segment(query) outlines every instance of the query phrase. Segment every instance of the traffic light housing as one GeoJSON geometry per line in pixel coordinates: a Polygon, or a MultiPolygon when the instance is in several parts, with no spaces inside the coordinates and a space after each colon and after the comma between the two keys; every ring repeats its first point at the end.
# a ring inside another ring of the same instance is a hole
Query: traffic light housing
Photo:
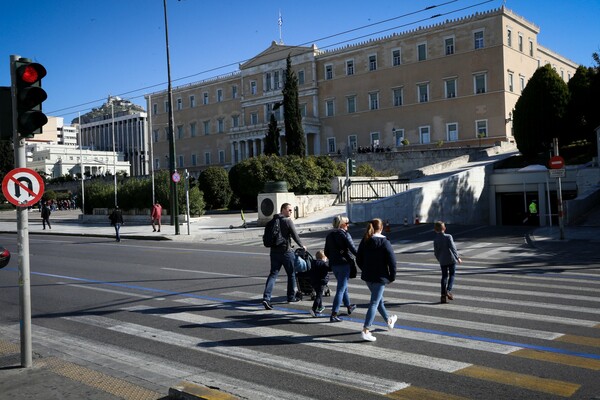
{"type": "Polygon", "coordinates": [[[41,134],[43,125],[48,122],[48,118],[42,111],[42,102],[47,99],[47,93],[41,88],[41,79],[46,76],[46,70],[41,64],[32,62],[30,60],[22,58],[14,62],[14,85],[16,105],[16,116],[17,132],[23,137],[31,138],[36,134],[41,134]]]}
{"type": "Polygon", "coordinates": [[[356,160],[350,158],[347,160],[347,164],[348,176],[355,176],[356,174],[356,160]]]}

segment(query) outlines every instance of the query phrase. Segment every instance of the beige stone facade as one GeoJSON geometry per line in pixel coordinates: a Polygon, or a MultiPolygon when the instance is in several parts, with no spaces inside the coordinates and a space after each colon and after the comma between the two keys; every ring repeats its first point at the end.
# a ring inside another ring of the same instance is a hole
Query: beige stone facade
{"type": "MultiPolygon", "coordinates": [[[[281,100],[287,55],[291,55],[292,66],[299,80],[299,95],[308,154],[350,154],[361,148],[379,147],[402,155],[403,150],[442,146],[447,147],[478,146],[512,140],[511,112],[522,90],[537,68],[550,63],[566,82],[575,74],[577,64],[537,44],[538,27],[503,7],[494,10],[360,43],[323,51],[314,47],[285,46],[275,43],[239,68],[238,72],[173,89],[174,125],[177,165],[195,175],[209,165],[230,166],[244,159],[261,154],[270,116],[274,111],[283,132],[282,109],[273,111],[273,104],[281,100]]],[[[151,133],[154,149],[154,168],[168,168],[168,119],[166,95],[164,91],[145,96],[152,121],[151,133]]],[[[285,155],[285,141],[282,136],[282,150],[285,155]]]]}

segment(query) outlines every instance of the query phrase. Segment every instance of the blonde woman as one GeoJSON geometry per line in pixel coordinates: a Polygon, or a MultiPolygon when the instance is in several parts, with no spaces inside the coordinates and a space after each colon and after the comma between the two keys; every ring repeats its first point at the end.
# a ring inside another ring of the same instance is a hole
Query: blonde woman
{"type": "Polygon", "coordinates": [[[361,336],[364,341],[376,341],[376,337],[371,334],[370,329],[375,317],[377,310],[387,323],[388,331],[393,329],[397,319],[396,315],[388,315],[384,302],[383,294],[386,285],[394,281],[396,276],[396,258],[390,242],[386,237],[382,235],[383,224],[381,219],[377,218],[369,222],[366,231],[358,249],[357,260],[358,265],[361,269],[361,279],[365,281],[371,293],[370,301],[361,336]]]}
{"type": "Polygon", "coordinates": [[[332,224],[334,229],[327,235],[324,252],[326,256],[329,260],[329,264],[336,278],[337,282],[336,292],[333,301],[330,322],[339,322],[343,320],[338,315],[341,302],[347,307],[348,316],[355,310],[356,305],[350,303],[348,288],[348,283],[351,268],[349,262],[349,257],[356,256],[357,250],[351,235],[347,232],[349,221],[347,217],[339,215],[334,218],[332,224]]]}

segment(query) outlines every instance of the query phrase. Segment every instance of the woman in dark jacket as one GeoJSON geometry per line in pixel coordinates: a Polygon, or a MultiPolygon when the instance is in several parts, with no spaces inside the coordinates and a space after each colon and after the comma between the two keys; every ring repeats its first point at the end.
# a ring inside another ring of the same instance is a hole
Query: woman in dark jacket
{"type": "Polygon", "coordinates": [[[368,310],[366,314],[365,321],[361,335],[362,339],[366,341],[375,341],[376,339],[369,330],[374,320],[376,311],[377,310],[386,322],[389,330],[392,330],[397,319],[396,315],[389,316],[385,307],[383,297],[385,285],[394,281],[396,276],[396,258],[390,242],[386,237],[381,234],[383,228],[383,224],[381,219],[376,218],[369,222],[364,236],[358,248],[357,261],[358,265],[361,269],[361,279],[365,281],[371,293],[370,301],[368,310]]]}
{"type": "Polygon", "coordinates": [[[349,257],[356,256],[357,250],[351,236],[347,231],[349,221],[347,217],[339,215],[333,219],[333,231],[327,235],[324,252],[329,261],[329,265],[335,276],[337,281],[336,292],[333,301],[330,322],[338,322],[342,321],[338,314],[342,302],[347,308],[348,316],[355,310],[356,305],[350,303],[348,291],[348,283],[351,268],[348,259],[349,257]]]}

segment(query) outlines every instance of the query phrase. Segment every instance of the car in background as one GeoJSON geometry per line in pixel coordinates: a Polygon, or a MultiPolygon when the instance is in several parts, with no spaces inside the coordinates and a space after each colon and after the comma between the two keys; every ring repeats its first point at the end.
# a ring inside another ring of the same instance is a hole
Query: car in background
{"type": "Polygon", "coordinates": [[[5,267],[9,263],[11,255],[9,251],[1,246],[0,247],[0,269],[5,267]]]}

